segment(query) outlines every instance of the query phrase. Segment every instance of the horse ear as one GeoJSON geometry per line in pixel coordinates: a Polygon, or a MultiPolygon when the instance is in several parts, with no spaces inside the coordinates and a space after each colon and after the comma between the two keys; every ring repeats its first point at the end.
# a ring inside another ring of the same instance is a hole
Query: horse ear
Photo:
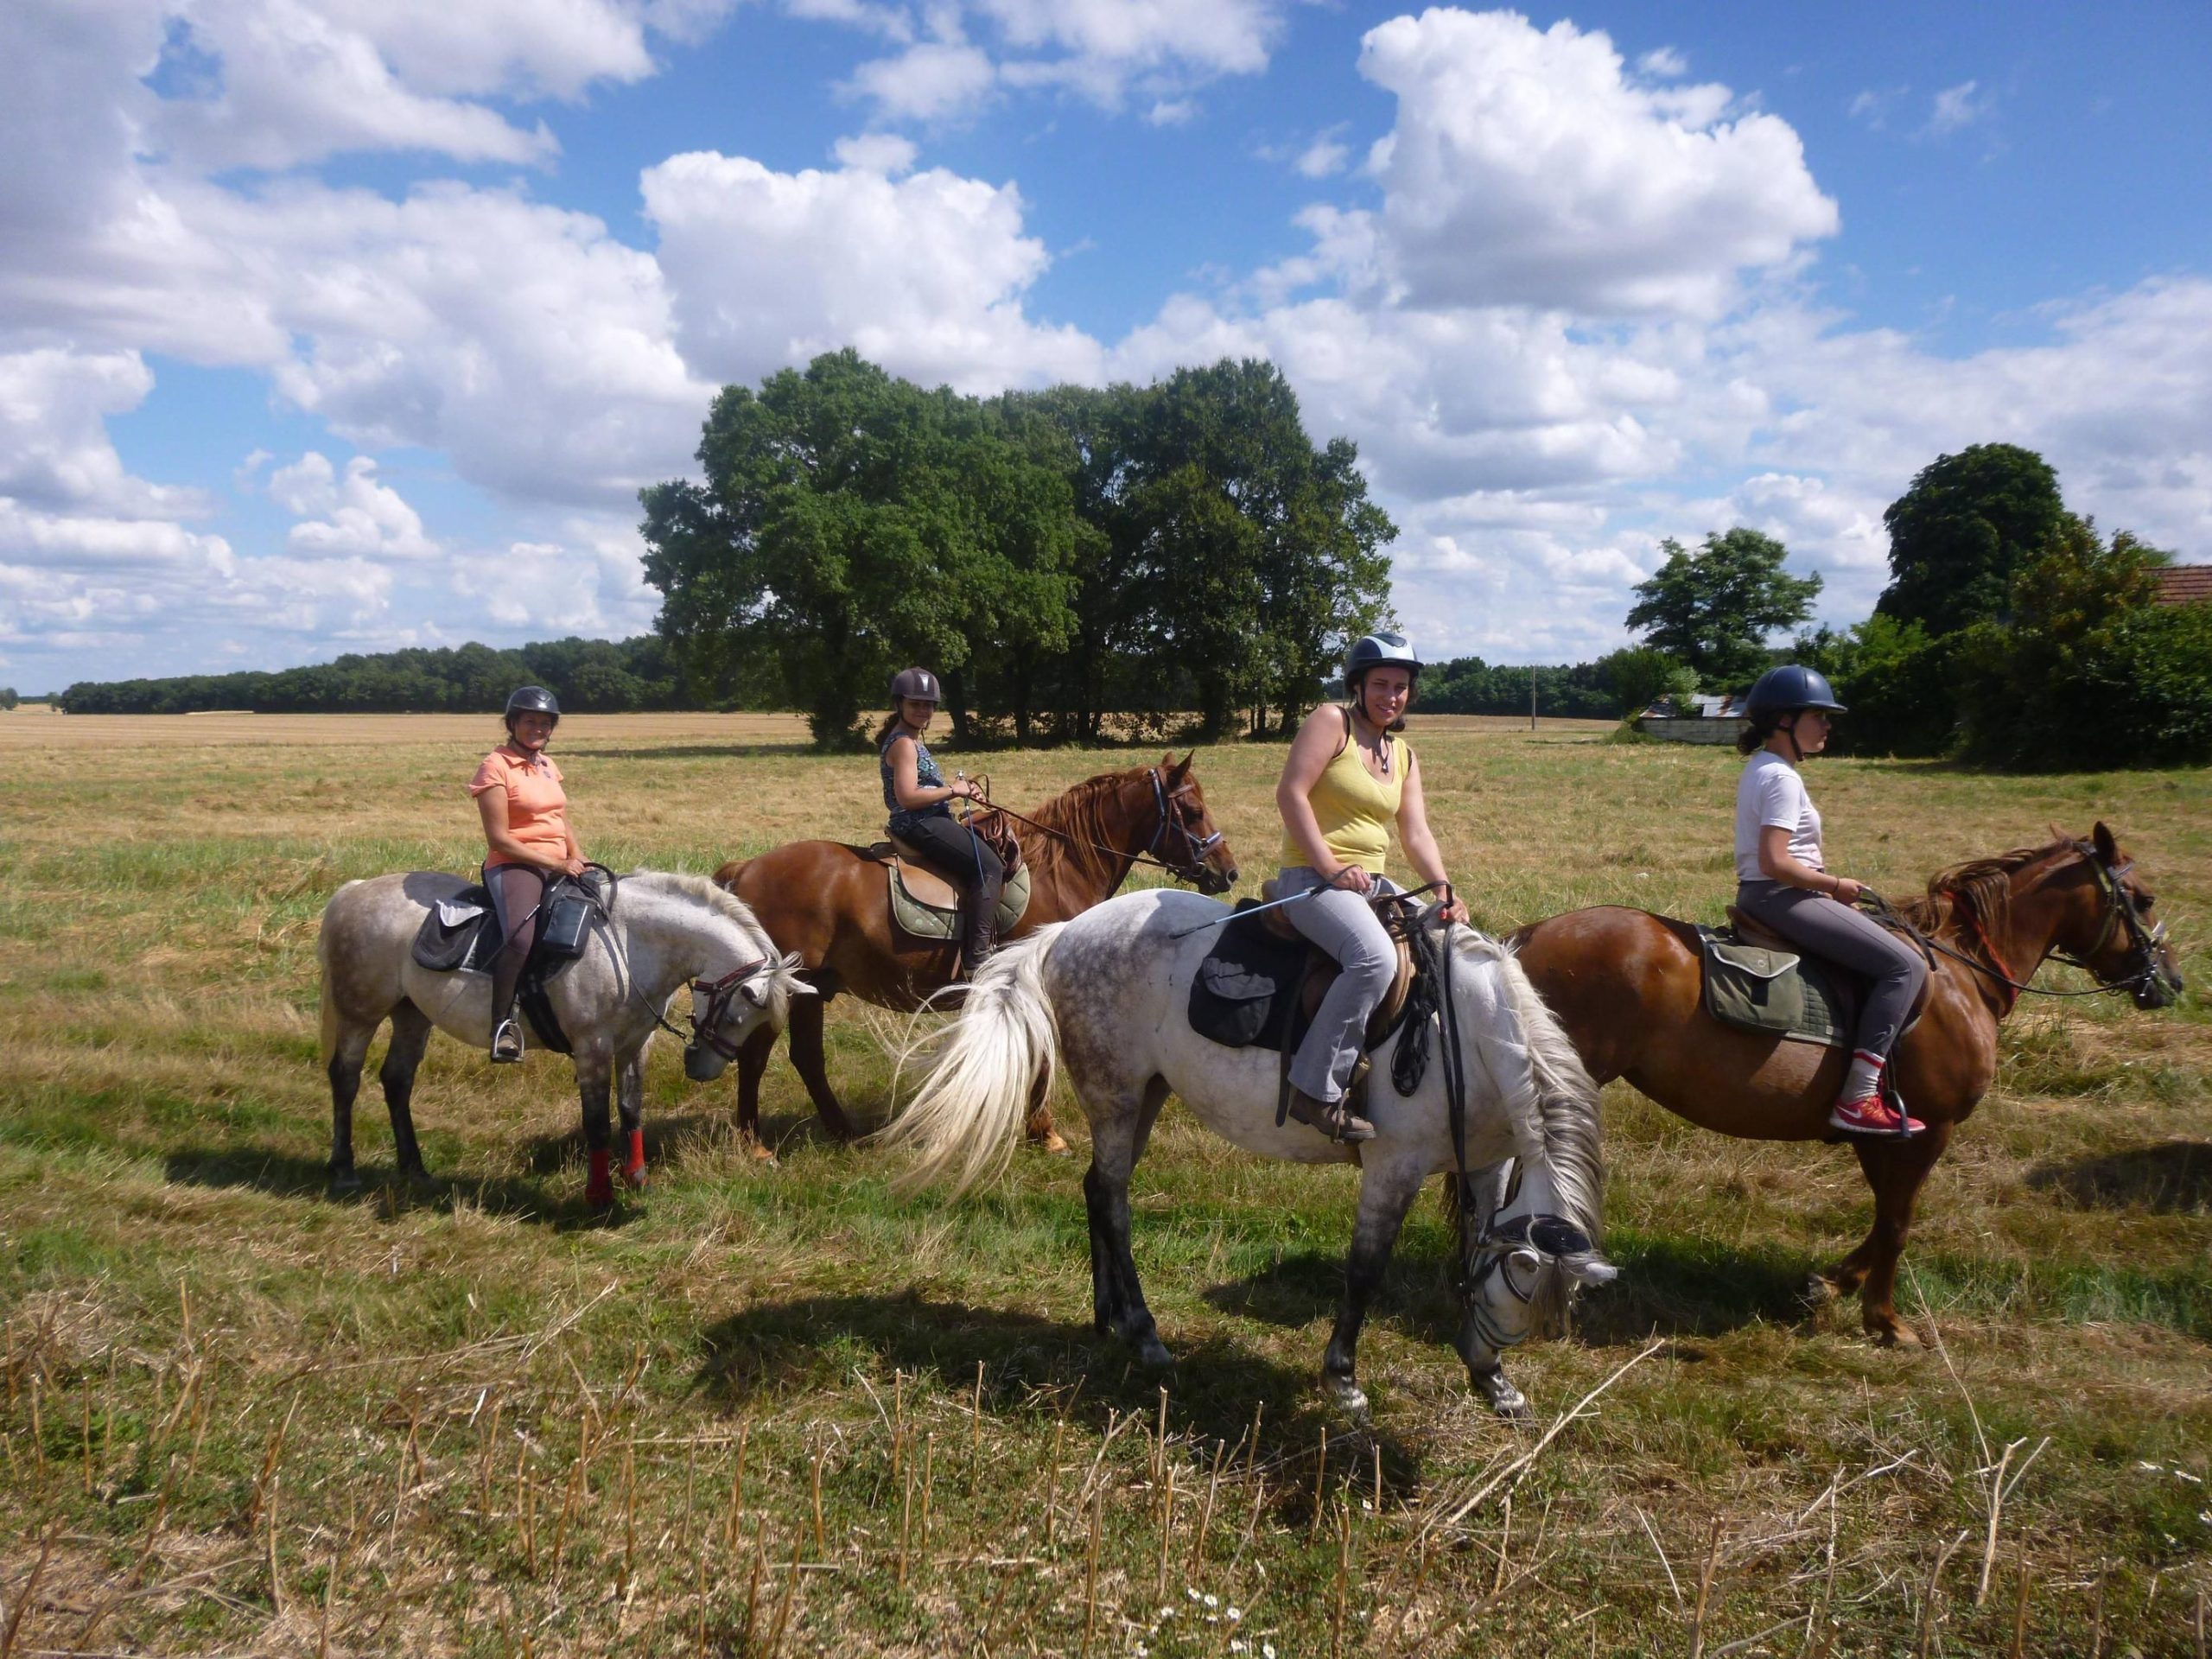
{"type": "Polygon", "coordinates": [[[2119,859],[2119,850],[2114,838],[2106,823],[2100,819],[2094,827],[2092,841],[2099,859],[2108,867],[2115,865],[2119,859]]]}
{"type": "Polygon", "coordinates": [[[1175,764],[1173,769],[1173,773],[1178,779],[1188,773],[1195,757],[1195,749],[1186,753],[1181,761],[1175,764]]]}
{"type": "Polygon", "coordinates": [[[1174,758],[1171,751],[1163,753],[1160,766],[1163,772],[1173,771],[1174,765],[1174,758]]]}

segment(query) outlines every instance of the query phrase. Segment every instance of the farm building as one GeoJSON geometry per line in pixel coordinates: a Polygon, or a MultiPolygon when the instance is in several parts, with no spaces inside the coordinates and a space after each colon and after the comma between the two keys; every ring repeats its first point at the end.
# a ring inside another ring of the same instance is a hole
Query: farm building
{"type": "Polygon", "coordinates": [[[1700,695],[1686,698],[1662,698],[1649,706],[1632,722],[1636,730],[1667,741],[1706,744],[1732,744],[1747,723],[1741,713],[1741,694],[1700,695]]]}
{"type": "Polygon", "coordinates": [[[2170,566],[2159,571],[2156,602],[2164,605],[2182,605],[2212,601],[2212,563],[2170,566]]]}

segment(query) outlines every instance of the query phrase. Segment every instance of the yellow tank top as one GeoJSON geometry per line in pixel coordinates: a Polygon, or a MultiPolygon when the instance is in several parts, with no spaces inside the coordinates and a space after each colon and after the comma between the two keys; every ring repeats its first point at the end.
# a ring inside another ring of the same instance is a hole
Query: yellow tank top
{"type": "MultiPolygon", "coordinates": [[[[1410,752],[1401,736],[1389,735],[1391,769],[1388,780],[1376,779],[1363,763],[1357,740],[1349,741],[1312,785],[1308,797],[1327,849],[1341,864],[1362,866],[1372,874],[1383,873],[1390,830],[1397,817],[1410,752]]],[[[1308,855],[1286,831],[1279,861],[1285,868],[1307,868],[1308,855]]]]}

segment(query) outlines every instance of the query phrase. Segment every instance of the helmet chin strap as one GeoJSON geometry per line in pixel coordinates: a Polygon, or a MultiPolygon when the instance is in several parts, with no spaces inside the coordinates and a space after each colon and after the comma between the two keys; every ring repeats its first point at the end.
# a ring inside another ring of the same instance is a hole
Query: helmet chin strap
{"type": "Polygon", "coordinates": [[[1793,764],[1802,765],[1804,754],[1796,734],[1796,725],[1804,711],[1796,709],[1789,715],[1787,724],[1779,725],[1778,728],[1787,736],[1793,753],[1793,764]]]}

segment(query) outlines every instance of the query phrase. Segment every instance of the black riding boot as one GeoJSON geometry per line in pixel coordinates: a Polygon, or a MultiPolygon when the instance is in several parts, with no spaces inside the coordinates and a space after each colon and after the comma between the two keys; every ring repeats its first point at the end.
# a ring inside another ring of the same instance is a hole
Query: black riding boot
{"type": "Polygon", "coordinates": [[[523,1028],[516,1013],[518,984],[530,951],[526,944],[518,947],[510,941],[494,958],[493,964],[492,1031],[489,1052],[492,1062],[503,1064],[519,1063],[524,1058],[523,1028]]]}
{"type": "Polygon", "coordinates": [[[963,957],[963,977],[972,982],[977,971],[994,951],[997,913],[1004,882],[987,880],[971,893],[968,903],[963,957]]]}

